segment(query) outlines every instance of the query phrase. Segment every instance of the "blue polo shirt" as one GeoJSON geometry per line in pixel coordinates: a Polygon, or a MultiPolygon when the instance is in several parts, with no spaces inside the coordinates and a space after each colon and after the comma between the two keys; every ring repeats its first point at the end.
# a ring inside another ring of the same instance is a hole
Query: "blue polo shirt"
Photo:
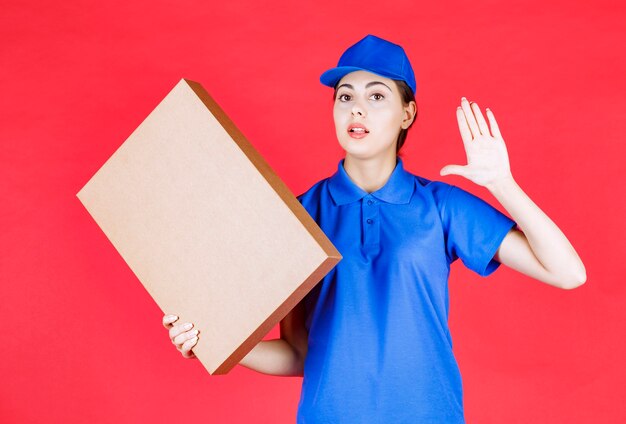
{"type": "Polygon", "coordinates": [[[317,183],[297,198],[344,257],[304,299],[307,313],[308,347],[297,422],[303,424],[334,423],[418,423],[455,424],[464,423],[462,381],[452,348],[452,341],[448,326],[448,280],[451,264],[459,257],[466,266],[482,276],[488,276],[500,266],[493,257],[502,240],[515,222],[481,199],[453,185],[420,177],[404,170],[401,158],[397,157],[396,166],[385,186],[370,194],[357,186],[345,172],[342,158],[334,175],[317,183]]]}

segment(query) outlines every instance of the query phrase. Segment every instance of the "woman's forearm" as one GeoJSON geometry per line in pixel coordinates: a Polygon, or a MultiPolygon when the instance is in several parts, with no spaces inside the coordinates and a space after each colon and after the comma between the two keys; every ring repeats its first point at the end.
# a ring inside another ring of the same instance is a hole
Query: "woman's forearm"
{"type": "Polygon", "coordinates": [[[513,178],[507,178],[496,185],[487,187],[515,221],[524,234],[536,258],[548,272],[558,277],[562,281],[566,281],[568,286],[576,286],[584,283],[586,279],[586,270],[580,258],[567,238],[554,222],[530,199],[513,178]]]}
{"type": "Polygon", "coordinates": [[[258,372],[271,375],[282,376],[303,376],[304,361],[300,354],[284,339],[262,340],[240,361],[240,365],[258,372]]]}

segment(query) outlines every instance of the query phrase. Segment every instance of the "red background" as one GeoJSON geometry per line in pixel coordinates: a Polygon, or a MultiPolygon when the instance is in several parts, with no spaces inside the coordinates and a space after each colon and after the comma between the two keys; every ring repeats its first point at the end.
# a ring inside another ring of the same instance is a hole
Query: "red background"
{"type": "MultiPolygon", "coordinates": [[[[508,148],[513,174],[521,186],[569,237],[587,267],[588,283],[572,291],[556,289],[503,267],[484,280],[455,262],[450,279],[450,325],[464,384],[465,413],[468,423],[625,423],[626,342],[623,217],[625,206],[622,176],[626,71],[624,23],[626,7],[618,1],[474,1],[428,2],[405,1],[243,2],[96,2],[69,0],[62,2],[3,2],[0,6],[0,148],[1,244],[0,259],[2,331],[0,371],[0,421],[9,423],[64,422],[234,422],[294,423],[302,378],[266,376],[238,366],[227,376],[209,376],[197,361],[183,360],[170,343],[161,322],[162,313],[74,195],[182,77],[198,81],[208,90],[296,195],[335,171],[342,153],[333,131],[331,89],[319,84],[319,74],[335,64],[343,50],[370,32],[404,45],[417,77],[419,117],[409,135],[403,156],[409,172],[462,186],[502,209],[486,190],[456,176],[439,177],[439,169],[449,163],[466,163],[454,113],[462,95],[494,111],[508,148]]],[[[276,327],[266,338],[279,337],[276,327]]]]}

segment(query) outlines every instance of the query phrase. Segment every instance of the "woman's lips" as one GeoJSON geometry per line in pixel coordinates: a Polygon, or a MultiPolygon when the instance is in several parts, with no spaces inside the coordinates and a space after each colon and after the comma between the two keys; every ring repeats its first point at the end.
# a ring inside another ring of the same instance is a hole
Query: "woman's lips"
{"type": "Polygon", "coordinates": [[[357,124],[350,124],[348,128],[348,132],[350,136],[350,137],[358,139],[365,137],[369,132],[363,125],[357,124]]]}
{"type": "Polygon", "coordinates": [[[357,132],[347,131],[349,132],[349,136],[356,139],[360,139],[363,138],[369,134],[366,132],[357,132]]]}

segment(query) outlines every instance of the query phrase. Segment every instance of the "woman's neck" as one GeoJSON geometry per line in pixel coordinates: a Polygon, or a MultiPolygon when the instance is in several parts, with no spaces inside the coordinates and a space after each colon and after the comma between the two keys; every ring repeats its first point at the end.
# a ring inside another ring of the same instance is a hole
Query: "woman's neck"
{"type": "Polygon", "coordinates": [[[359,159],[347,154],[344,161],[344,169],[352,181],[358,186],[369,193],[376,191],[385,185],[397,164],[396,155],[364,159],[359,159]]]}

